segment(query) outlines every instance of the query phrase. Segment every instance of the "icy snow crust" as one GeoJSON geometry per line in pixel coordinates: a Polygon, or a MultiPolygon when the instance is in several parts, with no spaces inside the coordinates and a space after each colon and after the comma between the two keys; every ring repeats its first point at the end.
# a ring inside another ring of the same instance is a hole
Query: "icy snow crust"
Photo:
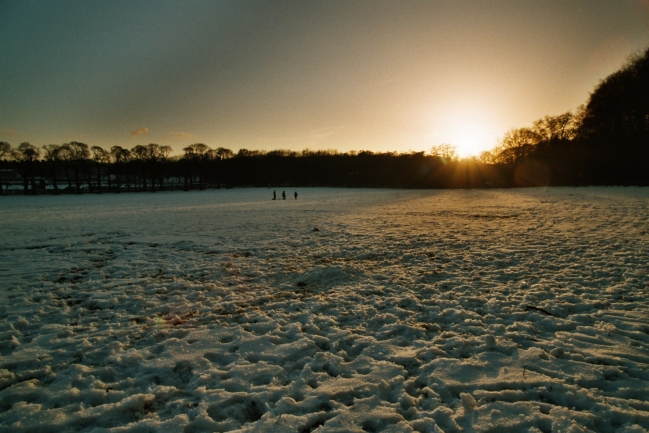
{"type": "Polygon", "coordinates": [[[504,431],[547,432],[642,432],[649,429],[649,208],[649,188],[566,188],[470,191],[427,191],[300,189],[298,200],[271,201],[272,190],[242,189],[201,192],[50,197],[1,197],[0,284],[0,430],[16,432],[107,431],[403,432],[504,431]]]}

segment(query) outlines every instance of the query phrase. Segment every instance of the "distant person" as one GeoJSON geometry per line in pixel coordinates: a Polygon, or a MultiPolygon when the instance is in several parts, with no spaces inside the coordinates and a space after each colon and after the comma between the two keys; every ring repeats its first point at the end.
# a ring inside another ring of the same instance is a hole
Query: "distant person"
{"type": "Polygon", "coordinates": [[[294,197],[297,201],[298,194],[296,191],[294,194],[294,197]]]}
{"type": "Polygon", "coordinates": [[[282,196],[283,200],[286,200],[286,195],[284,190],[282,193],[282,196]]]}
{"type": "Polygon", "coordinates": [[[273,199],[271,200],[276,200],[276,190],[274,190],[273,193],[273,199]]]}

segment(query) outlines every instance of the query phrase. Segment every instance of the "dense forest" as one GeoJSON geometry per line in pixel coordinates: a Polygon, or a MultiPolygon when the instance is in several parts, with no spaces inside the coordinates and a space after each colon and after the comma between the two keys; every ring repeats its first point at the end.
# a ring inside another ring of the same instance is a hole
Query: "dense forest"
{"type": "Polygon", "coordinates": [[[17,192],[24,194],[177,190],[185,190],[242,186],[313,186],[423,188],[454,188],[589,185],[649,185],[649,48],[599,83],[586,103],[575,111],[537,120],[529,127],[509,130],[496,148],[475,158],[459,160],[451,145],[436,146],[429,152],[396,153],[309,151],[298,152],[286,150],[265,151],[242,149],[235,153],[224,148],[213,149],[201,142],[185,147],[183,155],[171,156],[171,147],[156,144],[140,145],[128,149],[115,145],[108,150],[78,142],[46,145],[40,148],[24,142],[15,148],[6,142],[0,142],[0,180],[2,194],[17,192]]]}

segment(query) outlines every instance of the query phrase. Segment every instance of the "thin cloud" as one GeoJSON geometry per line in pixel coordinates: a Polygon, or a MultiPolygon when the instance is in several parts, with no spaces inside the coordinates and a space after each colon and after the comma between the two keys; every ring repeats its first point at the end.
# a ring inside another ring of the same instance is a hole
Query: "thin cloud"
{"type": "Polygon", "coordinates": [[[171,138],[178,139],[190,139],[194,138],[194,135],[189,133],[181,132],[172,132],[170,135],[171,138]]]}
{"type": "Polygon", "coordinates": [[[337,134],[346,128],[346,126],[342,126],[338,127],[324,128],[314,130],[308,135],[307,139],[313,141],[319,141],[324,140],[328,138],[337,134]]]}
{"type": "Polygon", "coordinates": [[[146,128],[140,128],[133,131],[129,134],[133,137],[145,135],[148,135],[149,131],[149,129],[145,127],[146,128]]]}

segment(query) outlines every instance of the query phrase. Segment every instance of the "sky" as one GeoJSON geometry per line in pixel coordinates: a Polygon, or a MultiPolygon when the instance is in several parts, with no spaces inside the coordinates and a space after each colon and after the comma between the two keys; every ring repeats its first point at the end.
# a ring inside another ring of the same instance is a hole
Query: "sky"
{"type": "Polygon", "coordinates": [[[427,151],[443,142],[456,146],[462,157],[493,148],[508,129],[530,125],[535,119],[572,110],[583,104],[600,80],[621,67],[631,55],[649,47],[649,0],[574,1],[482,0],[430,0],[224,1],[110,0],[52,1],[0,0],[0,140],[14,145],[27,141],[37,146],[77,141],[106,148],[153,143],[171,146],[177,155],[189,144],[202,142],[213,148],[316,150],[427,151]]]}

